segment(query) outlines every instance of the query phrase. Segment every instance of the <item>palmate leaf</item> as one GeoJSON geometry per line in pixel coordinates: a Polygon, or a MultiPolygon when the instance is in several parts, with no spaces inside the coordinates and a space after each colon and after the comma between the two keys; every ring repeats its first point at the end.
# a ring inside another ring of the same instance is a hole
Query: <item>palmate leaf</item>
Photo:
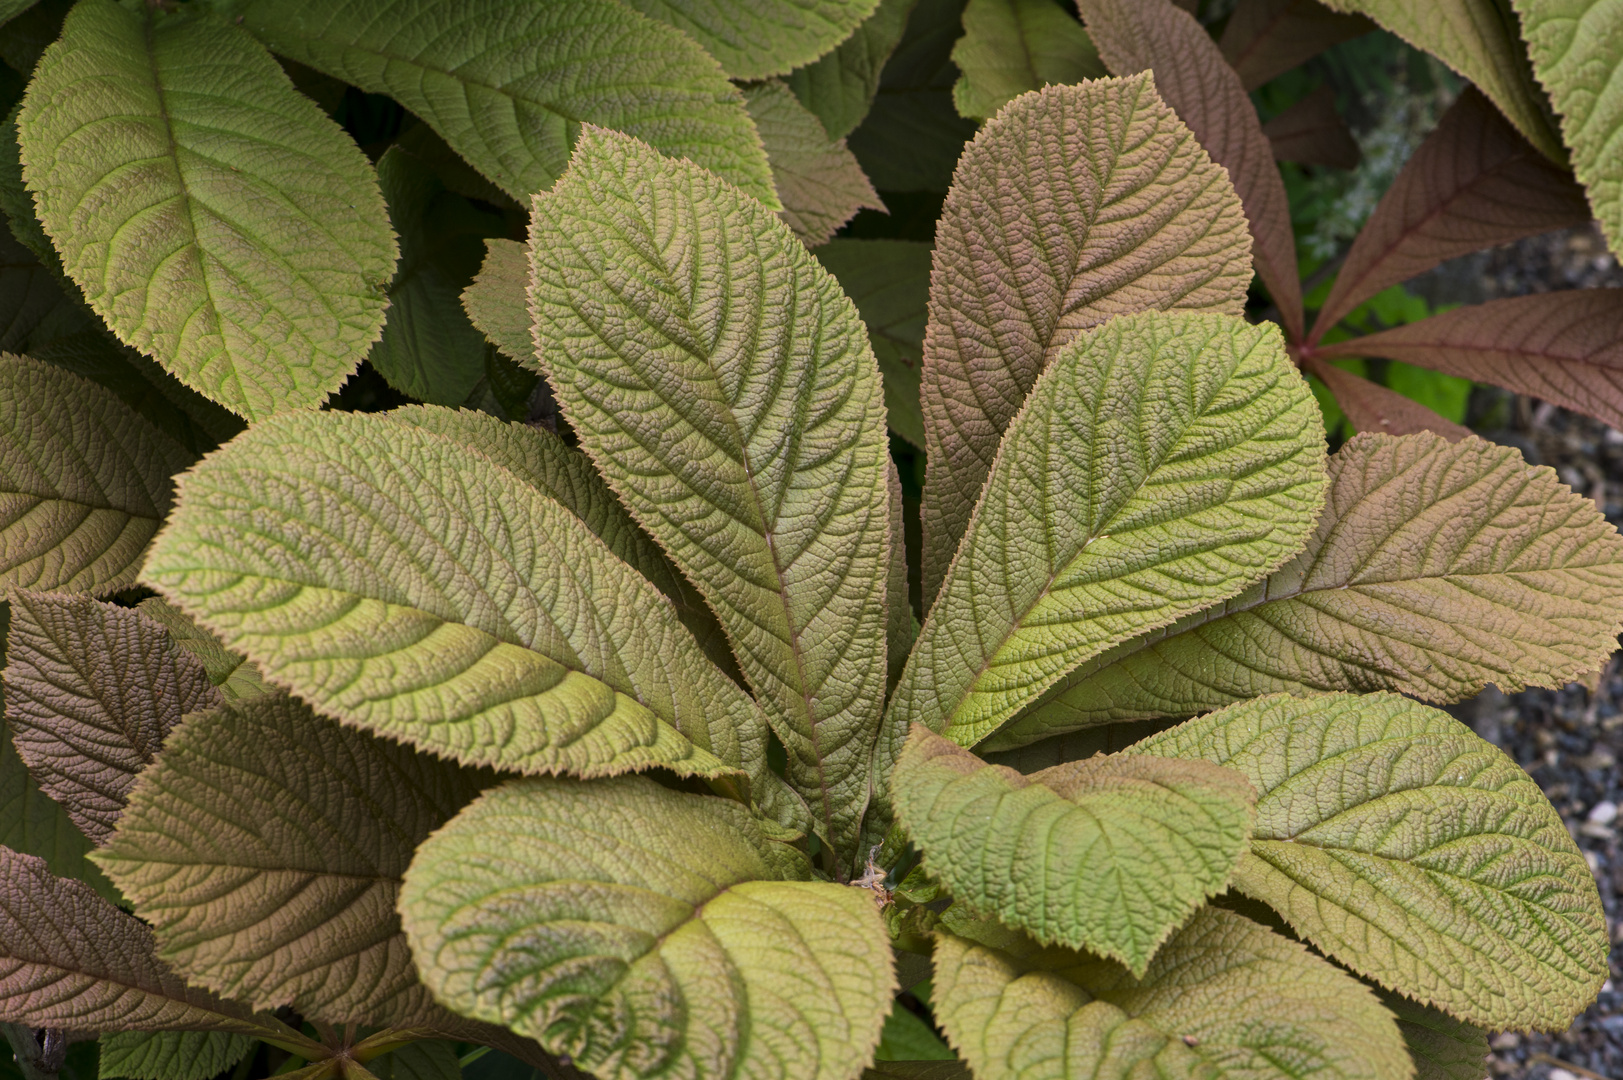
{"type": "Polygon", "coordinates": [[[1509,0],[1518,14],[1535,75],[1547,92],[1560,119],[1561,133],[1571,152],[1574,171],[1587,190],[1590,203],[1614,251],[1623,248],[1623,173],[1618,164],[1618,140],[1623,121],[1623,95],[1611,81],[1620,59],[1617,42],[1623,11],[1613,0],[1509,0]]]}
{"type": "Polygon", "coordinates": [[[254,426],[182,479],[179,505],[145,565],[144,579],[279,683],[330,715],[460,761],[522,771],[600,775],[661,764],[683,773],[718,777],[764,761],[765,728],[749,699],[707,661],[657,589],[612,554],[577,517],[477,450],[385,417],[323,412],[277,417],[254,426]]]}
{"type": "Polygon", "coordinates": [[[1220,51],[1239,76],[1243,88],[1248,92],[1312,58],[1329,47],[1375,29],[1374,24],[1363,16],[1338,12],[1324,6],[1319,0],[1239,0],[1224,26],[1219,42],[1220,51]]]}
{"type": "Polygon", "coordinates": [[[1071,669],[1116,644],[1238,593],[1299,551],[1323,503],[1323,421],[1310,392],[1285,356],[1277,328],[1222,315],[1150,312],[1117,317],[1062,350],[1038,381],[1003,441],[980,504],[893,698],[887,731],[905,732],[908,722],[919,722],[966,746],[984,739],[1071,669]]]}
{"type": "Polygon", "coordinates": [[[1075,83],[1108,75],[1092,43],[1078,21],[1052,0],[970,0],[963,12],[964,35],[954,47],[952,57],[962,73],[954,88],[954,103],[963,116],[980,119],[990,118],[1015,96],[1049,85],[1075,83]]]}
{"type": "Polygon", "coordinates": [[[184,383],[248,419],[319,404],[348,377],[380,332],[396,250],[375,177],[359,149],[315,104],[297,93],[278,65],[241,30],[195,11],[164,16],[154,6],[132,11],[108,0],[91,0],[73,7],[59,40],[40,61],[18,120],[24,172],[43,224],[89,303],[123,341],[155,357],[184,383]]]}
{"type": "Polygon", "coordinates": [[[257,669],[240,654],[228,650],[211,634],[203,630],[179,611],[159,598],[153,596],[137,605],[137,609],[162,626],[176,645],[201,663],[210,681],[219,691],[226,702],[244,701],[271,692],[257,669]]]}
{"type": "Polygon", "coordinates": [[[1234,873],[1236,889],[1275,908],[1295,931],[1336,960],[1409,997],[1484,1027],[1562,1030],[1592,1001],[1609,972],[1607,925],[1592,874],[1558,814],[1530,778],[1499,750],[1448,715],[1394,694],[1335,694],[1303,699],[1277,694],[1228,707],[1147,739],[1127,752],[1222,763],[1248,777],[1258,793],[1252,849],[1234,873]]]}
{"type": "Polygon", "coordinates": [[[1470,697],[1491,682],[1509,691],[1529,685],[1559,686],[1598,666],[1612,653],[1623,619],[1623,542],[1590,501],[1561,484],[1552,470],[1528,468],[1517,451],[1472,438],[1452,445],[1431,434],[1405,437],[1358,435],[1332,457],[1329,503],[1304,551],[1273,576],[1230,601],[1136,640],[1069,674],[1050,699],[1000,733],[991,748],[1019,745],[1052,733],[1125,719],[1186,716],[1270,692],[1391,689],[1439,703],[1470,697]]]}
{"type": "Polygon", "coordinates": [[[518,780],[490,791],[422,845],[408,872],[399,907],[419,968],[438,998],[467,1015],[509,1026],[602,1078],[686,1076],[700,1080],[849,1080],[870,1060],[895,987],[888,936],[868,890],[810,880],[805,857],[773,839],[744,809],[731,801],[670,791],[640,776],[597,781],[518,780]]]}
{"type": "Polygon", "coordinates": [[[1470,429],[1445,418],[1426,406],[1396,391],[1330,364],[1314,354],[1304,359],[1303,370],[1317,377],[1329,388],[1348,421],[1356,432],[1396,435],[1433,433],[1453,442],[1472,437],[1470,429]]]}
{"type": "Polygon", "coordinates": [[[708,167],[776,209],[767,158],[736,90],[728,83],[719,65],[686,35],[615,0],[587,0],[542,4],[510,0],[467,0],[449,5],[433,0],[232,0],[220,6],[280,54],[372,93],[389,94],[427,123],[458,153],[517,201],[550,187],[565,168],[580,123],[598,124],[629,132],[663,152],[708,167]]]}
{"type": "Polygon", "coordinates": [[[1139,767],[1152,759],[1102,755],[1025,775],[987,763],[951,741],[915,725],[891,778],[897,817],[924,856],[923,867],[958,899],[1045,943],[1087,950],[1115,959],[1141,979],[1158,947],[1206,900],[1222,890],[1248,843],[1254,796],[1248,781],[1237,773],[1203,762],[1185,762],[1190,768],[1139,767]]]}
{"type": "Polygon", "coordinates": [[[1412,1070],[1396,1025],[1368,988],[1304,948],[1230,911],[1204,907],[1162,947],[1141,979],[1113,962],[1058,948],[1042,949],[1029,939],[988,922],[961,927],[949,916],[948,924],[980,939],[938,933],[935,947],[933,1003],[938,1021],[979,1080],[1050,1080],[1077,1076],[1116,1080],[1162,1077],[1172,1080],[1304,1080],[1309,1077],[1348,1080],[1408,1080],[1412,1070]]]}
{"type": "Polygon", "coordinates": [[[130,1080],[209,1080],[229,1070],[256,1048],[256,1041],[244,1035],[212,1031],[131,1031],[103,1035],[100,1041],[99,1080],[126,1078],[130,1080]]]}
{"type": "Polygon", "coordinates": [[[397,1026],[428,1025],[448,1019],[417,979],[395,909],[403,873],[417,845],[496,779],[488,770],[466,768],[322,719],[284,695],[270,695],[239,707],[195,713],[172,733],[157,763],[142,774],[114,837],[94,857],[155,930],[161,958],[190,982],[263,1009],[290,1004],[308,1020],[397,1026]]]}
{"type": "Polygon", "coordinates": [[[924,352],[922,401],[928,466],[923,505],[925,606],[931,604],[984,484],[1000,439],[1041,371],[1079,332],[1123,312],[1172,307],[1240,314],[1251,274],[1245,218],[1228,179],[1156,93],[1148,76],[1047,89],[1018,100],[985,125],[966,151],[937,227],[935,266],[924,352]]]}
{"type": "Polygon", "coordinates": [[[902,38],[908,18],[917,0],[879,0],[878,6],[844,41],[816,60],[789,73],[784,79],[802,103],[819,118],[830,138],[844,138],[861,122],[874,102],[886,62],[902,38]]]}
{"type": "Polygon", "coordinates": [[[104,388],[40,361],[0,354],[0,596],[18,587],[108,595],[132,583],[147,545],[168,512],[172,501],[172,476],[189,465],[193,457],[104,388]]]}
{"type": "Polygon", "coordinates": [[[714,608],[789,755],[788,775],[837,851],[848,858],[868,794],[869,761],[885,693],[886,576],[890,567],[888,457],[877,368],[856,310],[837,283],[767,209],[690,163],[670,161],[627,136],[592,128],[582,134],[570,171],[552,192],[535,199],[532,223],[532,303],[538,352],[571,424],[609,484],[714,608]]]}
{"type": "Polygon", "coordinates": [[[766,148],[779,200],[784,205],[779,215],[810,248],[823,244],[859,210],[865,207],[883,211],[885,207],[842,139],[830,139],[820,122],[782,82],[773,80],[744,89],[746,106],[766,148]]]}
{"type": "Polygon", "coordinates": [[[44,792],[57,801],[89,839],[102,844],[110,836],[137,775],[153,762],[168,733],[185,713],[214,706],[223,700],[200,663],[172,643],[162,627],[144,614],[81,596],[17,591],[11,597],[11,627],[4,673],[5,714],[15,748],[44,792]]]}
{"type": "Polygon", "coordinates": [[[721,63],[728,75],[736,79],[760,79],[782,74],[822,56],[850,36],[857,26],[875,12],[878,0],[758,0],[742,5],[719,0],[626,0],[631,6],[680,29],[696,40],[721,63]]]}

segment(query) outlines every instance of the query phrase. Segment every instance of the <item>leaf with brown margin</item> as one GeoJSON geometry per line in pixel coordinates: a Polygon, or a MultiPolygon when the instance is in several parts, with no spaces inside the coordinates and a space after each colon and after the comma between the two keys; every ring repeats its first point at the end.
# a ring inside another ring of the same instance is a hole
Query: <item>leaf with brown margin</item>
{"type": "Polygon", "coordinates": [[[1333,394],[1355,431],[1366,433],[1405,435],[1427,432],[1438,434],[1453,442],[1473,436],[1470,429],[1444,418],[1433,410],[1397,392],[1323,361],[1315,354],[1305,359],[1304,369],[1324,382],[1333,394]]]}
{"type": "Polygon", "coordinates": [[[884,205],[842,138],[830,139],[816,115],[809,111],[781,81],[773,80],[743,89],[745,104],[765,146],[773,180],[782,208],[778,214],[809,247],[819,247],[863,207],[885,211],[884,205]]]}
{"type": "Polygon", "coordinates": [[[1332,46],[1375,29],[1375,25],[1365,17],[1333,11],[1316,0],[1239,0],[1223,29],[1218,48],[1240,78],[1244,90],[1251,91],[1332,46]]]}
{"type": "Polygon", "coordinates": [[[1326,83],[1263,125],[1263,134],[1267,136],[1275,159],[1342,169],[1356,168],[1361,156],[1360,149],[1335,107],[1335,92],[1326,83]]]}
{"type": "Polygon", "coordinates": [[[1201,24],[1166,0],[1077,0],[1085,22],[1106,64],[1118,75],[1152,69],[1160,94],[1190,128],[1214,161],[1225,168],[1244,207],[1253,243],[1253,263],[1274,301],[1290,342],[1303,339],[1303,308],[1289,208],[1281,176],[1255,110],[1239,80],[1201,24]]]}
{"type": "Polygon", "coordinates": [[[94,859],[133,902],[136,913],[153,926],[162,959],[192,983],[266,1010],[290,1004],[308,1020],[404,1027],[453,1023],[418,981],[395,908],[403,874],[418,844],[496,780],[489,770],[468,768],[315,716],[307,707],[282,694],[260,698],[241,707],[193,714],[171,734],[161,757],[139,779],[119,828],[94,859]]]}
{"type": "Polygon", "coordinates": [[[984,126],[964,153],[937,227],[935,266],[924,347],[922,397],[928,469],[922,506],[924,602],[927,611],[967,525],[1004,432],[1048,361],[1080,332],[1118,314],[1159,307],[1240,314],[1251,275],[1245,217],[1227,177],[1142,75],[1042,90],[1013,102],[984,126]]]}
{"type": "Polygon", "coordinates": [[[1466,698],[1493,682],[1509,692],[1527,685],[1559,686],[1604,662],[1623,627],[1623,541],[1589,501],[1560,483],[1551,469],[1527,467],[1517,451],[1472,438],[1452,445],[1429,433],[1406,437],[1357,435],[1330,458],[1331,482],[1327,508],[1304,552],[1274,575],[1231,601],[1129,643],[1070,674],[1051,698],[1009,726],[994,743],[999,748],[1033,741],[1045,735],[1123,719],[1190,715],[1264,693],[1392,689],[1438,703],[1466,698]]]}
{"type": "Polygon", "coordinates": [[[151,765],[171,728],[188,712],[213,707],[223,700],[200,662],[173,644],[163,627],[141,612],[98,601],[86,596],[15,591],[11,599],[11,625],[4,676],[5,711],[15,748],[42,789],[59,803],[93,842],[106,843],[138,774],[151,765]]]}
{"type": "Polygon", "coordinates": [[[1108,75],[1091,41],[1077,20],[1052,0],[969,0],[962,17],[964,35],[955,45],[951,57],[962,73],[953,88],[954,103],[962,116],[979,119],[990,118],[1015,96],[1053,84],[1070,84],[1108,75]]]}
{"type": "Polygon", "coordinates": [[[1577,182],[1528,143],[1479,91],[1467,87],[1412,156],[1359,233],[1314,324],[1310,341],[1315,343],[1360,303],[1391,285],[1410,279],[1450,258],[1550,230],[1584,224],[1591,219],[1588,204],[1577,182]]]}
{"type": "Polygon", "coordinates": [[[1623,289],[1579,289],[1492,300],[1484,304],[1456,308],[1420,321],[1318,348],[1321,357],[1384,357],[1493,384],[1599,418],[1613,427],[1623,428],[1623,289]]]}

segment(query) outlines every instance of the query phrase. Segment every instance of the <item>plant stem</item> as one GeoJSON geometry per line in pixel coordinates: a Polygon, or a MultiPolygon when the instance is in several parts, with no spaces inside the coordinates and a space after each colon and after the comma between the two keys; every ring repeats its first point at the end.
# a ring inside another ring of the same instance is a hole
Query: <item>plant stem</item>
{"type": "Polygon", "coordinates": [[[54,1029],[45,1029],[43,1045],[36,1038],[34,1029],[18,1024],[5,1023],[0,1026],[13,1052],[17,1064],[25,1080],[54,1080],[64,1063],[67,1045],[66,1032],[54,1029]]]}

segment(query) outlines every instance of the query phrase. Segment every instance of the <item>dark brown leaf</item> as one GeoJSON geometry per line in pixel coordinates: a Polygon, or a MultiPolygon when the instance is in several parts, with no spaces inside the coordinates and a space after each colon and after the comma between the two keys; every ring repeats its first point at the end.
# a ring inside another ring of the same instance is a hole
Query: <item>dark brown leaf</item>
{"type": "Polygon", "coordinates": [[[1452,442],[1471,436],[1470,430],[1443,417],[1432,410],[1396,392],[1315,358],[1308,361],[1307,370],[1327,384],[1355,431],[1404,435],[1427,431],[1435,432],[1452,442]]]}
{"type": "Polygon", "coordinates": [[[1364,16],[1338,13],[1313,0],[1240,0],[1225,26],[1219,42],[1220,51],[1239,76],[1243,87],[1249,92],[1334,45],[1375,29],[1375,24],[1364,16]]]}
{"type": "Polygon", "coordinates": [[[1290,107],[1263,126],[1263,132],[1269,139],[1275,159],[1342,169],[1356,168],[1361,156],[1360,149],[1336,109],[1334,93],[1328,85],[1323,85],[1290,107]]]}

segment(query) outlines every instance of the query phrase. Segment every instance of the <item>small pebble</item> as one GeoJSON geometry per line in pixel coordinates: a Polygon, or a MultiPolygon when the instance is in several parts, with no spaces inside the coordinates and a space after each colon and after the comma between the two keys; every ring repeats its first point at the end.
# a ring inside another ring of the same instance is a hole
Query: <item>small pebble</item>
{"type": "Polygon", "coordinates": [[[1548,1076],[1550,1080],[1578,1080],[1578,1077],[1573,1073],[1565,1069],[1557,1067],[1550,1070],[1548,1076]]]}
{"type": "Polygon", "coordinates": [[[1493,1036],[1490,1045],[1492,1049],[1501,1051],[1514,1049],[1520,1044],[1520,1036],[1514,1032],[1504,1032],[1493,1036]]]}
{"type": "Polygon", "coordinates": [[[1594,805],[1590,810],[1587,816],[1589,822],[1600,825],[1609,825],[1617,818],[1619,811],[1617,804],[1609,800],[1605,800],[1594,805]]]}

